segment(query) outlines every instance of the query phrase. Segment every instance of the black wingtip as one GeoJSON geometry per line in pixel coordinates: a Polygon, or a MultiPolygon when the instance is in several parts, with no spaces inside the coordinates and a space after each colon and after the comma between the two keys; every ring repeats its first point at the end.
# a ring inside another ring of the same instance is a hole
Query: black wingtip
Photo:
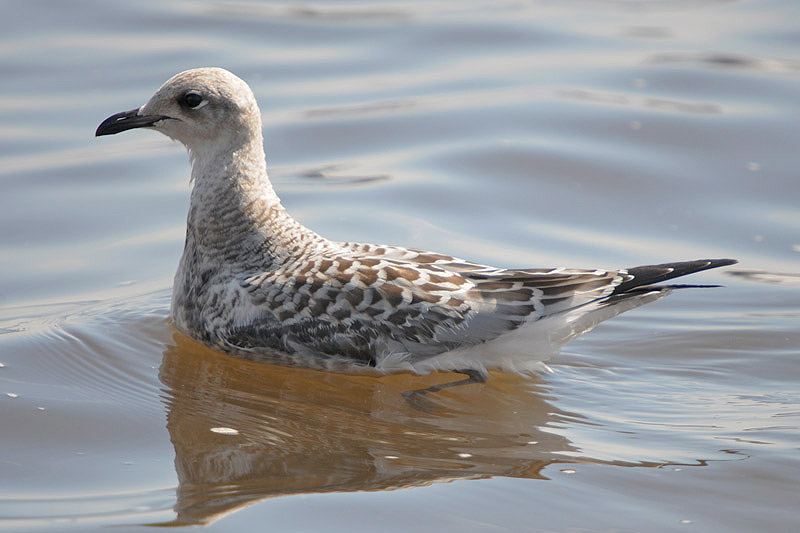
{"type": "Polygon", "coordinates": [[[711,264],[706,268],[713,268],[732,265],[738,263],[738,260],[734,259],[726,258],[728,259],[712,259],[704,260],[709,262],[711,264]]]}
{"type": "Polygon", "coordinates": [[[614,294],[621,294],[643,286],[647,286],[690,274],[710,269],[737,264],[737,259],[703,259],[691,261],[668,263],[635,267],[627,269],[630,279],[625,280],[616,287],[614,294]]]}

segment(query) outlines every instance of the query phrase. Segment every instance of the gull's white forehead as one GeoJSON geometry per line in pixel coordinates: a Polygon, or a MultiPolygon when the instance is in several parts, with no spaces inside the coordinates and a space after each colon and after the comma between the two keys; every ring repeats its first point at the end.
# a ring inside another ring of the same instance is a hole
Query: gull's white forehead
{"type": "Polygon", "coordinates": [[[221,68],[199,68],[185,71],[175,75],[165,82],[155,93],[148,104],[157,108],[174,101],[190,91],[197,91],[206,100],[215,101],[226,106],[231,105],[240,110],[248,110],[257,109],[255,98],[248,85],[242,80],[233,74],[221,68]]]}
{"type": "Polygon", "coordinates": [[[185,71],[178,74],[169,79],[160,89],[171,92],[186,91],[194,89],[204,91],[222,96],[231,97],[250,93],[250,89],[244,81],[226,70],[219,68],[200,68],[185,71]]]}

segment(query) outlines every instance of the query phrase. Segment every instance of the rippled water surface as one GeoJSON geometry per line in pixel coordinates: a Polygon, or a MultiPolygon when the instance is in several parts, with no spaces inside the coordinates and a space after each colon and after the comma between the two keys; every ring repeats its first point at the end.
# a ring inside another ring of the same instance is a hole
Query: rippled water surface
{"type": "Polygon", "coordinates": [[[800,520],[800,186],[797,169],[800,114],[800,11],[793,0],[714,1],[340,2],[7,2],[0,26],[0,529],[11,531],[136,531],[143,525],[206,524],[211,531],[252,531],[254,523],[278,531],[796,531],[800,520]],[[426,411],[405,403],[402,392],[453,380],[455,375],[352,376],[247,362],[213,352],[176,333],[167,322],[171,279],[181,251],[189,188],[187,156],[181,147],[147,130],[95,140],[93,130],[108,115],[143,104],[162,82],[183,68],[223,65],[249,82],[261,104],[270,174],[288,209],[305,224],[333,239],[392,243],[440,251],[500,266],[618,267],[700,257],[737,257],[740,265],[694,276],[694,283],[723,284],[725,288],[684,291],[600,325],[550,362],[552,372],[529,379],[495,373],[487,383],[443,390],[426,411]]]}

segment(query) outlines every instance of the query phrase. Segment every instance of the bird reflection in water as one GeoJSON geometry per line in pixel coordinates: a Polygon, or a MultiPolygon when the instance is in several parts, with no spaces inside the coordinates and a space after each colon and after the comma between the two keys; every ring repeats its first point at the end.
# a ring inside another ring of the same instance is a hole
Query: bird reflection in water
{"type": "Polygon", "coordinates": [[[543,399],[545,391],[539,380],[499,374],[480,387],[457,387],[435,394],[436,409],[426,412],[414,408],[403,399],[403,391],[453,380],[451,374],[414,375],[402,374],[380,376],[339,374],[249,361],[220,354],[176,333],[164,355],[159,377],[166,388],[167,426],[174,449],[178,481],[175,525],[206,524],[258,500],[288,494],[386,490],[419,486],[448,480],[497,476],[540,478],[542,468],[553,462],[569,462],[562,452],[577,452],[567,439],[545,429],[569,416],[543,399]]]}

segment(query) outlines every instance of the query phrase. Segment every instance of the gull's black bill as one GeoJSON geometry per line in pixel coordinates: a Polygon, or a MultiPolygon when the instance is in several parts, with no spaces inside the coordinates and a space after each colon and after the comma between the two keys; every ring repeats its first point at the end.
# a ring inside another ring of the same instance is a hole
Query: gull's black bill
{"type": "Polygon", "coordinates": [[[104,120],[98,127],[95,134],[97,136],[109,135],[114,134],[131,129],[152,126],[158,121],[170,118],[170,117],[159,115],[138,115],[139,108],[115,114],[104,120]]]}

